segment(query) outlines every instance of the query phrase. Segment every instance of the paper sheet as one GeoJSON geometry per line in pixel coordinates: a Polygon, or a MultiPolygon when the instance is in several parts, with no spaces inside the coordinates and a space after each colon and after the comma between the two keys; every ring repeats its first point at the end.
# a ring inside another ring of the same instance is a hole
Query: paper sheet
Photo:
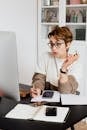
{"type": "Polygon", "coordinates": [[[42,98],[42,95],[39,96],[31,99],[31,102],[60,102],[60,93],[56,91],[54,91],[54,94],[52,98],[42,98]]]}
{"type": "Polygon", "coordinates": [[[87,105],[87,96],[76,95],[72,94],[61,94],[61,100],[63,105],[87,105]]]}
{"type": "Polygon", "coordinates": [[[7,113],[5,117],[8,118],[22,119],[32,119],[32,118],[37,110],[39,109],[39,107],[35,107],[25,104],[17,104],[11,111],[7,113]]]}
{"type": "MultiPolygon", "coordinates": [[[[55,107],[57,108],[57,116],[47,116],[45,115],[46,107],[48,107],[44,105],[42,108],[41,110],[40,108],[40,110],[36,116],[35,115],[34,120],[44,121],[49,122],[47,121],[52,122],[61,122],[59,123],[65,122],[66,115],[68,114],[69,110],[69,108],[67,107],[55,107]]],[[[48,106],[50,107],[54,107],[56,106],[48,106]]]]}

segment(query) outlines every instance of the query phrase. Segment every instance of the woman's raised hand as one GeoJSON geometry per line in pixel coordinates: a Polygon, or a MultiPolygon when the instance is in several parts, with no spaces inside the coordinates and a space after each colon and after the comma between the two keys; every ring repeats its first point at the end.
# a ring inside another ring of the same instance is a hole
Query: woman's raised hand
{"type": "Polygon", "coordinates": [[[80,56],[76,53],[77,54],[69,54],[63,64],[62,67],[63,68],[67,69],[67,67],[68,67],[74,63],[79,57],[80,56]]]}

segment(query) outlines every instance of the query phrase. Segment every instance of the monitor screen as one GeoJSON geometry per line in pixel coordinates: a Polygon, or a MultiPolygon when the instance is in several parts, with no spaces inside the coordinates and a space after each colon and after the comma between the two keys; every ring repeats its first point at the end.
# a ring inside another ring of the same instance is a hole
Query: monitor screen
{"type": "Polygon", "coordinates": [[[10,97],[11,97],[17,100],[20,100],[19,90],[18,77],[18,73],[17,58],[17,52],[16,41],[16,37],[14,32],[0,31],[0,90],[4,91],[4,93],[10,97]]]}

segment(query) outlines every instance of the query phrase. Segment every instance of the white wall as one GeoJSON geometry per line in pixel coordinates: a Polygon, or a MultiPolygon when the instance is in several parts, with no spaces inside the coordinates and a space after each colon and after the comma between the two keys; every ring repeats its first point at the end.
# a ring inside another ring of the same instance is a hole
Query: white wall
{"type": "Polygon", "coordinates": [[[19,82],[27,84],[31,84],[32,75],[34,72],[34,67],[36,60],[37,51],[36,48],[37,40],[36,36],[37,24],[37,0],[0,0],[0,31],[6,30],[7,31],[12,31],[16,33],[17,44],[18,58],[18,64],[19,78],[19,82]]]}

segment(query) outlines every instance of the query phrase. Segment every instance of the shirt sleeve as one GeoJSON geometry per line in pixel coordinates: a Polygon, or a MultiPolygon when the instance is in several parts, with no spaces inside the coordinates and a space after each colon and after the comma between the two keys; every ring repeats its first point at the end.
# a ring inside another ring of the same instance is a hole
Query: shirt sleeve
{"type": "Polygon", "coordinates": [[[37,88],[41,88],[39,89],[44,90],[45,86],[46,78],[46,70],[48,55],[47,54],[43,54],[40,58],[39,62],[40,61],[36,66],[35,73],[33,76],[32,81],[32,83],[33,87],[37,88]]]}
{"type": "Polygon", "coordinates": [[[66,94],[70,93],[75,94],[78,87],[78,83],[75,78],[74,76],[70,75],[68,75],[68,81],[64,83],[61,83],[59,79],[58,84],[58,91],[61,93],[66,93],[66,94]]]}
{"type": "Polygon", "coordinates": [[[58,90],[62,93],[74,93],[78,90],[76,89],[80,89],[78,88],[83,84],[81,83],[83,80],[83,74],[82,76],[83,72],[83,69],[81,64],[77,61],[77,63],[76,61],[73,65],[72,63],[72,67],[71,65],[69,69],[68,72],[69,70],[68,75],[68,81],[64,83],[60,83],[60,81],[58,81],[58,90]]]}
{"type": "Polygon", "coordinates": [[[46,76],[42,74],[38,73],[35,73],[33,76],[32,80],[32,84],[34,88],[38,88],[42,90],[43,91],[45,87],[46,76]]]}
{"type": "Polygon", "coordinates": [[[35,72],[38,73],[46,75],[46,71],[48,59],[48,53],[45,54],[44,54],[40,57],[39,61],[40,62],[36,64],[35,72]]]}

